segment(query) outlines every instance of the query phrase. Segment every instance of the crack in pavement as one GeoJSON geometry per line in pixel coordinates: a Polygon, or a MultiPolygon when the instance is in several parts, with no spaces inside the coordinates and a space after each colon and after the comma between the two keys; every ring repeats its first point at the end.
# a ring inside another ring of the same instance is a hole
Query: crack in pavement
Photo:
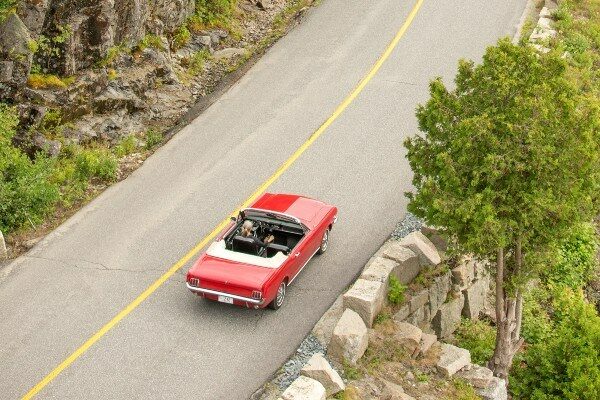
{"type": "Polygon", "coordinates": [[[24,258],[36,259],[60,263],[61,264],[67,267],[78,269],[88,270],[109,271],[114,271],[136,273],[161,272],[165,271],[162,269],[152,269],[138,270],[114,267],[110,267],[104,264],[97,262],[82,259],[78,260],[64,260],[52,258],[36,256],[26,255],[25,254],[24,258]],[[86,263],[92,265],[96,265],[99,267],[87,267],[79,263],[86,263]]]}

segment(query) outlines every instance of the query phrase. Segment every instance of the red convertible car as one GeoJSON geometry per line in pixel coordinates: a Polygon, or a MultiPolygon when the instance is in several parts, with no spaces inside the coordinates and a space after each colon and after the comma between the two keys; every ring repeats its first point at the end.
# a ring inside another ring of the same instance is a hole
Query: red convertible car
{"type": "Polygon", "coordinates": [[[322,254],[327,250],[330,232],[337,218],[337,208],[320,201],[296,195],[264,193],[250,208],[242,209],[237,217],[232,217],[232,221],[186,274],[186,287],[197,295],[216,301],[252,308],[260,308],[268,306],[273,309],[278,309],[283,304],[287,288],[316,253],[322,254]]]}

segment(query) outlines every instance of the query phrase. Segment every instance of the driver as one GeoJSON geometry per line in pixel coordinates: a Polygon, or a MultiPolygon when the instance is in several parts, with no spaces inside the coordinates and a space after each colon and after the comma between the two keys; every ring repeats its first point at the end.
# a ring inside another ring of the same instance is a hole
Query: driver
{"type": "Polygon", "coordinates": [[[253,234],[253,223],[249,220],[245,220],[242,226],[241,236],[251,238],[255,241],[256,244],[264,247],[275,240],[274,235],[269,235],[262,240],[254,235],[253,234]]]}

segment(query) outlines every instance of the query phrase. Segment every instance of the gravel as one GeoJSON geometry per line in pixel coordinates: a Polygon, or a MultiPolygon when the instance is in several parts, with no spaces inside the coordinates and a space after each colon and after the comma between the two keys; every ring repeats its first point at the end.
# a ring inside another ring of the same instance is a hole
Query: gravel
{"type": "Polygon", "coordinates": [[[320,353],[326,356],[326,348],[310,333],[302,342],[294,355],[283,365],[281,373],[272,381],[282,390],[285,390],[299,375],[302,368],[313,354],[320,353]]]}
{"type": "Polygon", "coordinates": [[[398,240],[404,237],[410,233],[416,231],[420,230],[424,223],[424,222],[412,214],[408,212],[407,213],[404,219],[398,223],[391,235],[391,238],[398,240]]]}

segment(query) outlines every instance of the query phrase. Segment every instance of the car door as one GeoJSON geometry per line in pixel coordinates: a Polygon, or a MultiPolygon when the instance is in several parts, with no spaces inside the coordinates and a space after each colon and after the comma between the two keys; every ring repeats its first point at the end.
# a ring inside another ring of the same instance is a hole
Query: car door
{"type": "Polygon", "coordinates": [[[318,249],[320,243],[320,239],[321,238],[317,239],[317,235],[312,231],[308,231],[305,235],[293,250],[291,254],[292,258],[291,268],[293,271],[290,275],[295,278],[308,262],[318,249]]]}

